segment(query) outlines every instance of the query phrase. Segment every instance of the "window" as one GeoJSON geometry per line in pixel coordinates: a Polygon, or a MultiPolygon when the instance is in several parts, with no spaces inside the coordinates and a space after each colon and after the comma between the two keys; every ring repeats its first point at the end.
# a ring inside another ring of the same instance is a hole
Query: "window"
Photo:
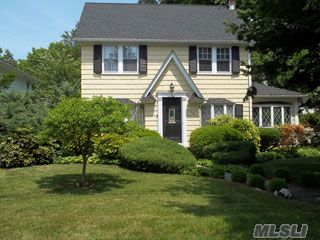
{"type": "Polygon", "coordinates": [[[138,69],[138,47],[128,46],[104,46],[103,55],[103,59],[104,59],[103,63],[104,73],[137,73],[138,69]]]}
{"type": "Polygon", "coordinates": [[[231,48],[227,47],[222,48],[210,47],[198,47],[198,70],[199,72],[217,74],[231,74],[231,48]]]}
{"type": "Polygon", "coordinates": [[[212,49],[207,47],[199,47],[199,71],[212,71],[212,49]]]}
{"type": "Polygon", "coordinates": [[[253,106],[252,113],[252,119],[255,124],[259,127],[271,127],[284,124],[286,123],[290,123],[291,125],[291,108],[290,106],[280,105],[273,105],[264,104],[260,105],[257,105],[253,106]]]}
{"type": "Polygon", "coordinates": [[[230,70],[230,59],[229,48],[217,48],[217,72],[229,72],[230,70]]]}
{"type": "Polygon", "coordinates": [[[105,71],[112,72],[117,72],[118,70],[118,47],[114,46],[115,47],[105,47],[104,50],[104,67],[105,71]]]}
{"type": "Polygon", "coordinates": [[[130,71],[134,72],[137,71],[137,47],[123,47],[123,71],[130,71]]]}
{"type": "Polygon", "coordinates": [[[203,105],[201,109],[201,119],[202,125],[205,125],[208,120],[219,116],[224,115],[234,116],[234,105],[225,105],[227,104],[221,105],[212,105],[206,104],[208,105],[203,105]]]}

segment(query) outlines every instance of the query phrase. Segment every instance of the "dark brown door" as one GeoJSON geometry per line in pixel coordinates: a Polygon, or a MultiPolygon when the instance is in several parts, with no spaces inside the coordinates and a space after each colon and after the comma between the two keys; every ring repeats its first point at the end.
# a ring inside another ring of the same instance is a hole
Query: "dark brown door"
{"type": "Polygon", "coordinates": [[[163,98],[163,136],[171,140],[181,143],[181,137],[182,139],[181,132],[182,134],[181,125],[181,98],[163,98]]]}

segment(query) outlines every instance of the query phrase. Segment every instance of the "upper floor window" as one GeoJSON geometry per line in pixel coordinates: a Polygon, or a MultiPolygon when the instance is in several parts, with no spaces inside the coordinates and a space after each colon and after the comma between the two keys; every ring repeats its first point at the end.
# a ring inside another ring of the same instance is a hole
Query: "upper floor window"
{"type": "Polygon", "coordinates": [[[138,69],[138,47],[134,46],[104,46],[103,57],[103,69],[105,73],[137,73],[138,69]]]}
{"type": "Polygon", "coordinates": [[[210,47],[198,47],[198,71],[200,72],[218,74],[230,74],[231,72],[231,53],[230,48],[226,47],[222,48],[210,47]]]}

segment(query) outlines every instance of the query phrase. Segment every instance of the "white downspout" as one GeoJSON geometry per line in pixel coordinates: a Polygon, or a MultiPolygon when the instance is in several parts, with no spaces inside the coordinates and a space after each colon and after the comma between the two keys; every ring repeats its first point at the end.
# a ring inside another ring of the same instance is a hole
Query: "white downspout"
{"type": "MultiPolygon", "coordinates": [[[[252,120],[252,98],[253,97],[249,96],[249,119],[252,120]]],[[[248,87],[251,87],[252,85],[252,78],[251,74],[248,74],[248,87]]],[[[251,54],[249,50],[248,53],[248,65],[251,66],[251,54]]],[[[249,67],[249,71],[250,69],[252,67],[249,67]]]]}

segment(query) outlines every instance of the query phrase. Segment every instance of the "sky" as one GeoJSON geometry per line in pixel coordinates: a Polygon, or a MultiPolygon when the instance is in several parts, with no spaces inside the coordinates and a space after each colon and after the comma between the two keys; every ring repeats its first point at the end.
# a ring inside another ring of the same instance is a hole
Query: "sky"
{"type": "Polygon", "coordinates": [[[24,59],[34,46],[34,48],[47,47],[50,42],[59,41],[61,36],[65,30],[71,30],[79,20],[85,2],[108,2],[131,3],[136,3],[138,0],[129,0],[103,1],[97,0],[93,1],[77,0],[0,0],[0,47],[3,49],[9,49],[13,54],[15,59],[24,59]]]}

